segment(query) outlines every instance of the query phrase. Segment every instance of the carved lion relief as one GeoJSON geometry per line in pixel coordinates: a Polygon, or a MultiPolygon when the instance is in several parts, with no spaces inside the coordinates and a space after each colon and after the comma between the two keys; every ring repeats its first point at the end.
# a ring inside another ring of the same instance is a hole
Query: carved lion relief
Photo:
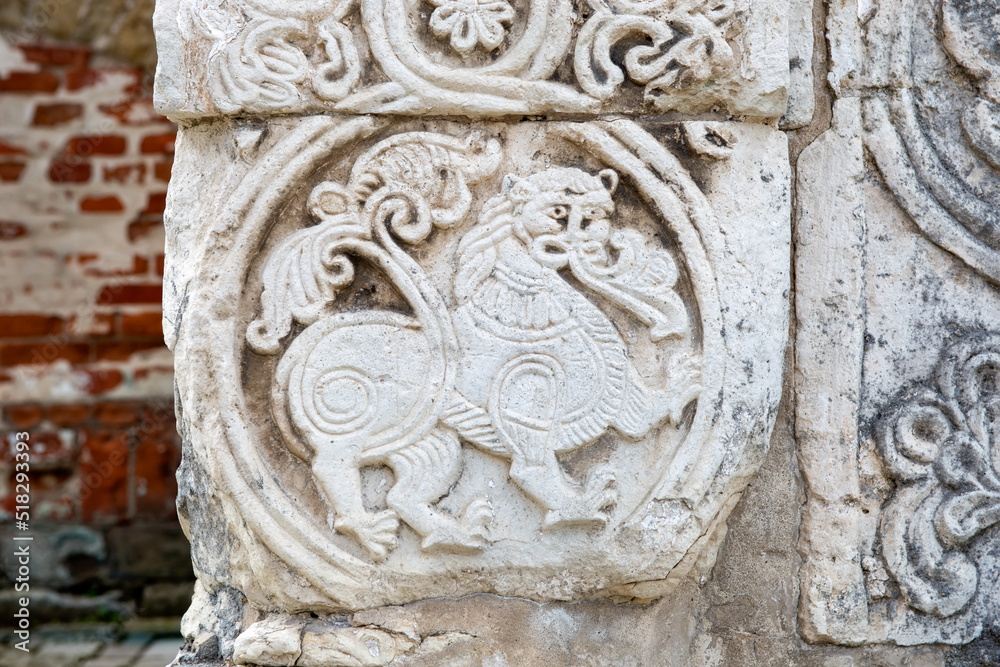
{"type": "Polygon", "coordinates": [[[472,130],[448,123],[389,126],[385,120],[316,117],[254,147],[260,164],[282,164],[280,182],[254,179],[252,169],[233,193],[219,227],[230,260],[213,281],[200,280],[188,299],[184,339],[209,348],[177,352],[181,366],[207,355],[209,381],[238,391],[180,391],[189,411],[216,410],[218,431],[194,439],[216,443],[204,454],[234,529],[233,578],[251,599],[265,598],[286,608],[356,608],[483,591],[546,600],[605,594],[623,599],[656,597],[715,548],[721,524],[763,452],[778,400],[787,311],[787,190],[773,172],[759,177],[759,154],[785,150],[769,129],[698,123],[662,127],[663,143],[630,121],[482,126],[472,130]],[[755,207],[719,220],[702,190],[668,146],[701,164],[709,188],[774,187],[755,207]],[[216,326],[223,302],[230,342],[218,348],[199,328],[216,326]],[[287,568],[267,567],[277,557],[287,568]]]}
{"type": "Polygon", "coordinates": [[[311,192],[309,210],[318,223],[289,236],[271,255],[264,272],[263,315],[249,326],[248,343],[260,354],[274,354],[293,321],[308,326],[280,357],[272,399],[274,414],[287,446],[307,460],[336,516],[335,529],[356,539],[375,560],[383,560],[394,545],[400,519],[422,537],[421,547],[473,551],[485,548],[492,511],[485,497],[475,497],[453,517],[433,507],[461,477],[461,442],[510,461],[510,480],[543,509],[542,529],[604,524],[617,499],[614,469],[596,465],[580,485],[565,473],[556,455],[589,446],[611,429],[636,440],[667,421],[678,428],[685,407],[700,395],[698,355],[672,356],[667,391],[647,387],[630,358],[624,341],[606,314],[558,273],[564,269],[594,295],[601,295],[649,327],[652,342],[687,333],[689,315],[673,288],[679,275],[672,257],[633,229],[611,230],[618,173],[608,168],[595,175],[575,168],[552,168],[521,178],[507,174],[500,193],[486,201],[474,226],[461,237],[454,262],[453,313],[419,266],[401,248],[426,243],[434,228],[450,228],[469,215],[471,185],[496,171],[502,147],[496,140],[479,142],[422,132],[397,135],[375,146],[355,163],[349,183],[323,182],[311,192]],[[408,300],[413,317],[380,310],[329,312],[338,292],[352,282],[354,271],[350,253],[379,267],[408,300]],[[373,513],[363,507],[360,468],[387,464],[396,478],[386,497],[389,509],[373,513]]]}
{"type": "Polygon", "coordinates": [[[707,111],[720,105],[733,107],[733,112],[776,117],[785,112],[787,46],[771,34],[774,22],[784,26],[784,8],[761,2],[753,9],[747,0],[659,0],[636,2],[627,0],[348,0],[315,5],[298,2],[261,3],[254,0],[175,0],[159,5],[156,20],[163,63],[190,62],[188,69],[161,70],[157,92],[160,111],[177,118],[246,112],[281,113],[327,110],[354,113],[499,115],[556,112],[589,113],[613,110],[630,112],[707,111]],[[774,63],[781,63],[782,71],[762,72],[774,63]]]}

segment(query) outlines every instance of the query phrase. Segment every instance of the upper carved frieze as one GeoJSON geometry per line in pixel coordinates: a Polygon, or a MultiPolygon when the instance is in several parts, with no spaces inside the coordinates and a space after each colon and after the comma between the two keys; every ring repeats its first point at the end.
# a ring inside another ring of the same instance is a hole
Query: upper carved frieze
{"type": "Polygon", "coordinates": [[[769,0],[455,0],[347,0],[318,4],[248,0],[170,0],[158,4],[155,22],[162,63],[157,78],[157,109],[174,119],[233,114],[274,114],[334,111],[347,113],[442,114],[493,116],[552,113],[642,113],[722,111],[775,118],[784,112],[788,78],[783,9],[769,0]]]}

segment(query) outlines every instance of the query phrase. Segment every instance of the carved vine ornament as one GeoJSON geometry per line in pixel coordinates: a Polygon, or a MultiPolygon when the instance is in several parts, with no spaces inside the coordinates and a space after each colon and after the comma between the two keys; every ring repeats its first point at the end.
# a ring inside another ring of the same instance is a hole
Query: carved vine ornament
{"type": "Polygon", "coordinates": [[[608,317],[559,273],[566,271],[587,290],[621,307],[648,327],[652,341],[678,336],[690,327],[685,306],[673,289],[679,274],[673,258],[634,230],[611,228],[618,174],[609,168],[594,174],[573,168],[552,168],[521,178],[508,174],[499,193],[484,204],[475,225],[458,245],[453,295],[439,294],[420,265],[404,250],[427,242],[434,229],[448,229],[467,217],[473,199],[468,186],[494,174],[501,158],[500,142],[471,135],[463,140],[440,134],[417,132],[397,135],[376,145],[356,161],[347,184],[327,181],[313,189],[307,207],[316,224],[289,235],[272,253],[264,270],[261,315],[247,328],[247,343],[261,355],[281,354],[272,395],[273,414],[287,446],[310,465],[335,514],[334,529],[352,537],[378,562],[396,545],[400,519],[422,537],[421,548],[474,552],[487,547],[486,529],[494,512],[485,498],[475,498],[455,517],[434,507],[462,474],[462,442],[510,461],[509,478],[544,510],[543,529],[603,525],[617,498],[614,471],[597,465],[581,486],[568,477],[556,455],[593,443],[610,428],[633,440],[666,422],[679,424],[683,410],[701,391],[698,360],[689,356],[674,365],[670,392],[650,388],[640,379],[620,334],[608,317]],[[403,295],[413,314],[382,310],[336,311],[337,294],[353,282],[357,257],[377,267],[403,295]],[[361,467],[387,464],[396,475],[384,511],[369,511],[362,505],[361,467]],[[294,322],[306,328],[283,349],[294,322]]]}
{"type": "Polygon", "coordinates": [[[934,385],[920,387],[903,396],[883,419],[879,429],[879,446],[889,472],[899,484],[894,496],[883,512],[880,528],[883,555],[907,602],[917,610],[942,618],[954,615],[966,607],[976,594],[979,581],[977,566],[967,547],[1000,521],[1000,440],[996,430],[1000,419],[1000,335],[973,335],[949,348],[940,359],[934,385]]]}
{"type": "Polygon", "coordinates": [[[297,110],[315,100],[333,102],[338,110],[350,112],[409,112],[436,108],[444,98],[453,109],[471,112],[518,113],[529,103],[557,111],[594,111],[616,94],[627,79],[642,87],[646,101],[658,109],[662,92],[711,86],[733,73],[737,64],[731,42],[741,27],[737,0],[588,0],[577,8],[571,0],[528,0],[518,13],[509,0],[343,0],[327,2],[238,0],[181,1],[173,20],[184,39],[202,41],[210,46],[198,66],[207,68],[208,94],[214,106],[223,113],[297,110]],[[576,85],[551,80],[569,56],[576,85]],[[372,84],[372,60],[388,81],[372,84]]]}

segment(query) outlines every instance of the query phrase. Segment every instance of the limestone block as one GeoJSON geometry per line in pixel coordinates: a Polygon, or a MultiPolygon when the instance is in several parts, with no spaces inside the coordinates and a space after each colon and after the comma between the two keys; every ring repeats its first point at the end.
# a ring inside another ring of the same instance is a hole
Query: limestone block
{"type": "MultiPolygon", "coordinates": [[[[467,123],[334,116],[195,124],[181,130],[167,210],[166,336],[176,355],[178,402],[186,436],[179,505],[202,587],[187,625],[191,638],[213,626],[213,590],[238,590],[252,610],[233,622],[247,632],[259,613],[334,614],[430,598],[487,592],[542,601],[603,597],[646,601],[711,568],[729,512],[764,455],[780,396],[789,298],[789,172],[784,135],[764,125],[729,122],[635,123],[631,121],[467,123]]],[[[284,665],[299,650],[345,652],[349,643],[285,645],[295,632],[267,626],[235,641],[234,655],[284,665]]]]}
{"type": "Polygon", "coordinates": [[[164,335],[175,354],[178,407],[185,441],[178,502],[199,580],[184,626],[188,659],[263,665],[507,664],[504,648],[481,642],[462,624],[432,632],[397,606],[485,593],[541,603],[589,599],[644,603],[705,578],[727,533],[726,520],[763,460],[781,397],[790,292],[790,170],[786,137],[773,126],[801,127],[812,115],[810,4],[796,1],[792,35],[785,1],[362,0],[331,3],[169,0],[157,4],[157,108],[181,123],[165,217],[164,335]],[[793,104],[788,105],[791,60],[797,60],[793,104]]]}
{"type": "Polygon", "coordinates": [[[808,640],[840,643],[965,644],[998,624],[1000,562],[1000,448],[994,436],[1000,351],[1000,236],[1000,162],[997,139],[1000,11],[995,3],[957,0],[881,0],[862,6],[840,6],[829,15],[834,66],[830,79],[839,95],[833,128],[802,154],[799,164],[798,344],[796,382],[799,452],[808,495],[802,523],[802,627],[808,640]]]}
{"type": "MultiPolygon", "coordinates": [[[[165,0],[156,4],[155,22],[159,58],[156,87],[157,110],[176,120],[245,113],[272,114],[329,112],[417,115],[516,116],[540,114],[704,112],[718,110],[730,115],[778,118],[786,112],[790,57],[795,63],[797,102],[791,121],[805,123],[811,114],[811,36],[790,38],[788,0],[583,1],[565,0],[369,0],[320,3],[248,0],[165,0]]],[[[811,3],[795,2],[796,31],[811,24],[811,3]]]]}
{"type": "Polygon", "coordinates": [[[813,118],[815,107],[813,60],[815,35],[813,29],[813,3],[808,0],[795,0],[789,3],[788,28],[789,83],[787,108],[780,121],[780,129],[787,130],[799,128],[809,125],[813,118]]]}

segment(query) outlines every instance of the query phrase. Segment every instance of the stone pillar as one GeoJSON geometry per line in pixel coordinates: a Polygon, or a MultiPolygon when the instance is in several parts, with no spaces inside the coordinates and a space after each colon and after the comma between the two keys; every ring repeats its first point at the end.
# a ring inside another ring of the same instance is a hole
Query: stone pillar
{"type": "Polygon", "coordinates": [[[788,23],[809,27],[810,4],[763,0],[714,3],[544,0],[165,1],[157,3],[157,109],[181,125],[166,212],[165,337],[175,354],[177,407],[184,444],[178,504],[200,583],[184,623],[188,661],[267,665],[574,664],[569,655],[594,656],[589,664],[646,664],[680,620],[655,622],[646,603],[705,580],[726,532],[726,519],[765,457],[783,386],[790,299],[791,175],[785,129],[807,124],[812,113],[811,31],[789,37],[788,23]],[[553,659],[553,633],[578,646],[553,659]]]}
{"type": "Polygon", "coordinates": [[[967,651],[955,651],[956,664],[997,664],[1000,611],[1000,445],[996,434],[1000,363],[1000,169],[999,6],[985,0],[880,0],[874,3],[831,6],[827,31],[831,46],[830,80],[835,99],[832,127],[801,155],[798,165],[797,358],[796,377],[798,447],[807,496],[802,522],[801,633],[808,641],[844,644],[965,644],[984,637],[967,651]]]}

